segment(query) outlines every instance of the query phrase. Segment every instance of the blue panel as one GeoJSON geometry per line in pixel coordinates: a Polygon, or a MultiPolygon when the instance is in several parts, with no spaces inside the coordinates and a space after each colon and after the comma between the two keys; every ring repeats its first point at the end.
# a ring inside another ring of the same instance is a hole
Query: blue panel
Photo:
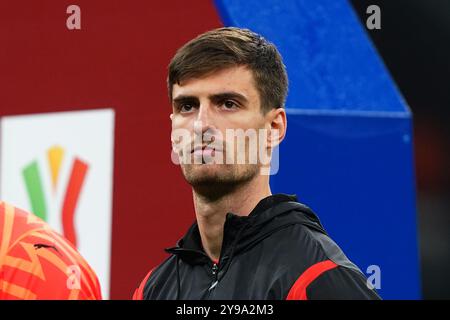
{"type": "Polygon", "coordinates": [[[267,0],[216,0],[216,5],[219,9],[224,25],[246,27],[258,32],[276,44],[282,55],[288,70],[291,90],[286,105],[291,108],[314,109],[344,109],[351,110],[408,111],[396,90],[384,67],[367,38],[356,16],[347,2],[342,0],[289,0],[285,1],[267,0]]]}
{"type": "Polygon", "coordinates": [[[414,180],[411,156],[410,118],[383,118],[369,117],[309,115],[308,116],[290,116],[288,133],[280,148],[280,161],[278,174],[272,178],[271,185],[274,192],[295,192],[301,201],[312,207],[319,215],[329,233],[338,243],[347,255],[364,271],[371,265],[378,265],[381,269],[381,289],[379,293],[386,299],[394,298],[413,299],[420,297],[416,222],[415,215],[414,180]]]}
{"type": "Polygon", "coordinates": [[[288,134],[280,149],[280,170],[271,180],[272,192],[296,193],[302,202],[312,207],[318,214],[332,237],[364,272],[369,265],[378,265],[381,269],[381,288],[378,292],[386,299],[416,299],[421,297],[418,255],[411,114],[360,24],[349,3],[343,0],[288,0],[284,1],[252,0],[215,0],[225,25],[247,27],[261,34],[276,44],[284,58],[290,81],[289,95],[287,100],[288,134]]]}

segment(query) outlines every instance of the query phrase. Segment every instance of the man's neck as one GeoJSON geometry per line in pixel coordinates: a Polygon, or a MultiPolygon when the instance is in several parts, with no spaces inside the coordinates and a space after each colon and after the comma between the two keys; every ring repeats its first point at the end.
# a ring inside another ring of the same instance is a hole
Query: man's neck
{"type": "Polygon", "coordinates": [[[261,199],[271,195],[271,191],[269,186],[268,181],[262,184],[260,180],[262,177],[260,176],[222,196],[211,200],[199,194],[193,190],[193,196],[196,215],[198,225],[203,247],[206,254],[213,260],[219,260],[223,239],[223,231],[226,214],[229,212],[242,216],[248,216],[261,199]]]}

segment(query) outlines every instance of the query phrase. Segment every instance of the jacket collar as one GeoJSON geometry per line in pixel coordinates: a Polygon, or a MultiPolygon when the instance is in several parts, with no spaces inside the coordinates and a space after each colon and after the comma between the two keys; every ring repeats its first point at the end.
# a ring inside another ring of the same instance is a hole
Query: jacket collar
{"type": "MultiPolygon", "coordinates": [[[[295,195],[279,194],[274,194],[263,199],[258,203],[248,216],[240,216],[230,212],[227,213],[224,228],[224,233],[221,257],[221,263],[232,255],[232,251],[244,229],[263,221],[271,217],[264,217],[269,213],[271,208],[283,202],[297,202],[297,198],[295,195]]],[[[206,254],[203,249],[197,222],[195,222],[188,230],[184,237],[178,241],[177,246],[165,249],[167,252],[178,256],[185,261],[191,264],[201,264],[210,262],[210,258],[206,254]]]]}

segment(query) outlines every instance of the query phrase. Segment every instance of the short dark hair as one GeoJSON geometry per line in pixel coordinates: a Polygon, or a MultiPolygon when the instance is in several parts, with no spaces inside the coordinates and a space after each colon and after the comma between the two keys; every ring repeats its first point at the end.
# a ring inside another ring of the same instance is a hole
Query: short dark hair
{"type": "Polygon", "coordinates": [[[261,108],[264,114],[273,108],[284,108],[288,87],[287,73],[280,54],[274,44],[268,41],[258,34],[250,30],[232,27],[226,27],[209,31],[200,35],[188,42],[178,50],[170,62],[167,82],[170,100],[172,100],[172,86],[190,78],[203,76],[216,71],[235,66],[246,66],[252,71],[256,87],[259,92],[261,103],[261,108]]]}

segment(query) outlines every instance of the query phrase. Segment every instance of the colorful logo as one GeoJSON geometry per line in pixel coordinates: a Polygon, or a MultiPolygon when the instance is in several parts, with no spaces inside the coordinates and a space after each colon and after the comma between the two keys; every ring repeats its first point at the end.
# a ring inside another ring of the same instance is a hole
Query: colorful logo
{"type": "MultiPolygon", "coordinates": [[[[77,246],[77,239],[74,221],[76,209],[80,194],[84,184],[89,165],[77,157],[73,159],[69,178],[65,190],[61,211],[63,234],[73,245],[77,246]]],[[[36,215],[45,221],[48,219],[48,207],[40,172],[37,160],[34,160],[27,165],[22,169],[22,173],[32,211],[36,215]]],[[[61,168],[64,158],[65,152],[64,148],[57,146],[53,146],[47,150],[47,161],[50,169],[53,197],[58,187],[61,168]]]]}
{"type": "Polygon", "coordinates": [[[113,191],[114,129],[115,113],[113,109],[97,109],[91,110],[45,113],[0,117],[0,199],[6,199],[17,207],[33,212],[71,242],[96,271],[102,286],[102,294],[106,299],[109,295],[109,287],[111,263],[112,217],[113,191]]]}

